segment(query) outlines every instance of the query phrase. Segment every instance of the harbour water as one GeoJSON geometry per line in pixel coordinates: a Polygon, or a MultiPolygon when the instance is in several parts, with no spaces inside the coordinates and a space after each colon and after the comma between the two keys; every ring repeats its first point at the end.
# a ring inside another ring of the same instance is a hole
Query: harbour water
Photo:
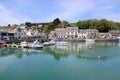
{"type": "Polygon", "coordinates": [[[115,42],[100,42],[90,43],[78,42],[75,42],[71,43],[67,46],[52,46],[44,47],[43,50],[28,49],[18,48],[0,48],[0,80],[120,80],[120,44],[115,42]]]}

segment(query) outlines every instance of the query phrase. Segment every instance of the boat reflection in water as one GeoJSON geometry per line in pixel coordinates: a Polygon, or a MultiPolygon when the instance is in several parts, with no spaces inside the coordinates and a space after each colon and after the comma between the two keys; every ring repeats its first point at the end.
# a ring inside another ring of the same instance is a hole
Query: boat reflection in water
{"type": "Polygon", "coordinates": [[[117,43],[119,47],[120,47],[120,43],[117,43]]]}
{"type": "Polygon", "coordinates": [[[93,43],[87,43],[88,48],[85,49],[84,52],[76,56],[83,59],[89,59],[94,60],[98,59],[99,61],[99,59],[103,60],[107,60],[108,58],[119,57],[120,56],[119,49],[118,45],[114,42],[97,42],[93,43]]]}
{"type": "Polygon", "coordinates": [[[81,43],[79,42],[80,43],[75,42],[77,43],[72,43],[68,46],[54,46],[56,45],[48,47],[50,52],[55,53],[52,55],[58,54],[56,55],[62,56],[66,56],[64,55],[70,56],[68,55],[75,54],[78,58],[87,59],[94,59],[92,60],[100,59],[105,60],[105,59],[117,56],[120,56],[119,52],[117,48],[118,48],[120,47],[113,48],[118,45],[114,42],[84,42],[86,43],[82,42],[81,43]]]}
{"type": "Polygon", "coordinates": [[[69,43],[69,45],[61,46],[55,45],[47,47],[48,49],[49,47],[49,50],[57,54],[76,54],[84,52],[86,49],[90,49],[89,48],[94,46],[94,43],[86,43],[80,42],[82,43],[69,43]]]}
{"type": "Polygon", "coordinates": [[[18,48],[0,48],[0,80],[45,80],[90,80],[119,80],[120,78],[119,73],[120,75],[120,68],[119,70],[120,64],[120,48],[116,42],[97,42],[93,43],[77,42],[73,42],[68,46],[62,46],[64,47],[58,46],[45,46],[42,50],[18,48]],[[76,49],[80,49],[81,50],[76,50],[76,49]]]}
{"type": "Polygon", "coordinates": [[[25,55],[26,56],[28,56],[32,54],[38,54],[42,53],[42,50],[33,49],[19,48],[1,48],[0,51],[0,57],[14,56],[19,57],[17,58],[21,58],[25,55]]]}
{"type": "Polygon", "coordinates": [[[28,56],[32,54],[41,54],[39,55],[43,54],[52,55],[55,59],[59,60],[62,57],[67,57],[71,55],[74,55],[78,57],[78,58],[93,59],[104,59],[110,57],[120,56],[118,49],[120,47],[113,48],[116,46],[117,46],[119,45],[114,42],[99,42],[91,43],[93,42],[88,43],[84,42],[86,43],[82,42],[73,42],[75,43],[70,43],[69,46],[59,46],[55,45],[49,46],[44,47],[43,50],[30,49],[20,48],[1,48],[0,51],[0,57],[9,56],[13,55],[19,57],[17,58],[22,58],[22,56],[28,56]]]}

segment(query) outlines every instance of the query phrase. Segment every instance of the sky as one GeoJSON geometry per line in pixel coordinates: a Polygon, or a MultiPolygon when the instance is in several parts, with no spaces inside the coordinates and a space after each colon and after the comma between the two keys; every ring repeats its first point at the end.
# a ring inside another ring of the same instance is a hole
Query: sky
{"type": "Polygon", "coordinates": [[[11,24],[19,24],[27,22],[36,22],[34,23],[43,22],[52,22],[55,18],[59,18],[62,22],[64,20],[69,22],[70,23],[76,22],[80,20],[97,19],[104,19],[111,20],[116,22],[120,22],[120,0],[0,0],[0,26],[11,24]]]}

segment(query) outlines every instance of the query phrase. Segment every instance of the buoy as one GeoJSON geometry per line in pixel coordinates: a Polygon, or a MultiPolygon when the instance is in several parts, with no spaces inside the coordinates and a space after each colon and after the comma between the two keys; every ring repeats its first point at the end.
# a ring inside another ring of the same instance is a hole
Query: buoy
{"type": "Polygon", "coordinates": [[[77,49],[76,52],[80,52],[80,49],[77,49]]]}
{"type": "Polygon", "coordinates": [[[101,56],[98,56],[99,59],[101,56]]]}
{"type": "Polygon", "coordinates": [[[89,46],[89,50],[90,49],[93,47],[89,46]]]}

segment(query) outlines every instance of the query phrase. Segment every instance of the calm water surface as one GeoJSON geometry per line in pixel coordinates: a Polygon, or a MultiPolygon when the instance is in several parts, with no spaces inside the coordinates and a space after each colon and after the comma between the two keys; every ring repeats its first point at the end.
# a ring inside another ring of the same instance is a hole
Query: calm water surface
{"type": "Polygon", "coordinates": [[[27,49],[15,48],[0,48],[0,80],[120,80],[120,44],[113,42],[103,42],[89,43],[73,42],[75,43],[70,43],[70,45],[68,46],[52,46],[46,47],[42,50],[27,49]]]}

